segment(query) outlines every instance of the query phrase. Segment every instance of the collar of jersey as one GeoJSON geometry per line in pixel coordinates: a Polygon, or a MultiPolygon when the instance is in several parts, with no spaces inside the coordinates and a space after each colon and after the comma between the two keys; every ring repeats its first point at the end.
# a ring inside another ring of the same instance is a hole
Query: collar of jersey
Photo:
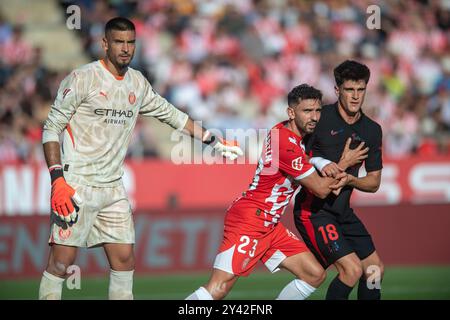
{"type": "Polygon", "coordinates": [[[283,129],[288,130],[289,133],[294,136],[298,138],[300,143],[300,141],[302,141],[303,136],[298,135],[291,130],[285,126],[288,122],[288,120],[284,120],[286,121],[283,121],[274,126],[273,129],[283,129]]]}
{"type": "Polygon", "coordinates": [[[124,79],[125,75],[123,76],[117,76],[112,73],[107,67],[106,64],[103,59],[100,59],[99,61],[103,68],[109,73],[117,80],[119,80],[119,81],[124,79]]]}

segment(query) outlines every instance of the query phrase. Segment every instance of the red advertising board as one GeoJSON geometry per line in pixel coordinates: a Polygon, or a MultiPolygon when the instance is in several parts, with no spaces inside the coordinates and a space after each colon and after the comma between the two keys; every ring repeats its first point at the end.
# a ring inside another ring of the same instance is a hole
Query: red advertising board
{"type": "MultiPolygon", "coordinates": [[[[127,162],[123,181],[133,206],[135,210],[148,209],[156,209],[161,210],[170,207],[175,207],[185,209],[226,207],[247,188],[252,178],[256,166],[247,164],[243,165],[175,165],[169,162],[159,161],[144,161],[140,162],[127,162]]],[[[385,160],[381,186],[377,193],[373,194],[354,192],[352,200],[355,205],[394,205],[404,203],[445,203],[450,202],[450,156],[443,157],[409,158],[401,160],[385,160]]],[[[44,164],[37,165],[16,165],[0,166],[0,216],[27,215],[38,214],[47,215],[49,211],[49,200],[50,186],[48,173],[44,164]]]]}
{"type": "MultiPolygon", "coordinates": [[[[226,208],[221,209],[148,211],[139,211],[134,214],[136,233],[135,255],[136,259],[136,272],[152,274],[181,272],[206,271],[211,268],[218,247],[222,239],[223,219],[226,208]]],[[[448,230],[450,226],[450,204],[406,205],[394,206],[357,207],[356,212],[371,233],[379,253],[386,265],[399,264],[450,264],[450,234],[448,230]]],[[[48,241],[49,218],[44,216],[31,216],[29,217],[2,217],[0,225],[0,279],[36,277],[42,273],[46,266],[48,255],[48,241]]],[[[94,249],[80,249],[76,263],[85,275],[98,274],[106,274],[109,268],[102,248],[94,249]]],[[[289,207],[282,221],[292,231],[297,233],[293,223],[292,211],[289,207]]]]}
{"type": "MultiPolygon", "coordinates": [[[[248,185],[254,173],[255,165],[174,165],[170,163],[157,161],[128,162],[123,180],[133,206],[136,232],[136,269],[138,273],[188,272],[209,269],[221,240],[223,227],[223,216],[227,207],[248,185]]],[[[377,247],[386,264],[449,264],[450,224],[450,158],[435,157],[384,162],[383,178],[380,190],[374,194],[355,193],[352,199],[353,205],[357,207],[357,212],[374,237],[377,247]]],[[[42,164],[36,165],[18,165],[0,166],[0,279],[38,276],[44,271],[48,254],[49,208],[50,185],[47,168],[42,164]]],[[[103,273],[109,268],[102,249],[80,250],[76,263],[85,274],[103,273]]],[[[289,207],[282,221],[296,232],[292,224],[292,211],[289,207]]]]}

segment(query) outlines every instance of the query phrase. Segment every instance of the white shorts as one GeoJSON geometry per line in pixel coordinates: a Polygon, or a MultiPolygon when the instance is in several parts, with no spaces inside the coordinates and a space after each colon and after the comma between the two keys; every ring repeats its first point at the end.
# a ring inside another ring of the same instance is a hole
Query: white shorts
{"type": "Polygon", "coordinates": [[[81,198],[83,202],[79,209],[76,223],[68,224],[52,213],[51,216],[51,225],[49,243],[54,243],[64,245],[79,247],[91,247],[100,245],[104,243],[115,243],[134,244],[135,240],[135,234],[134,225],[131,208],[125,189],[122,185],[111,187],[98,187],[86,186],[70,181],[66,182],[74,189],[81,198]]]}

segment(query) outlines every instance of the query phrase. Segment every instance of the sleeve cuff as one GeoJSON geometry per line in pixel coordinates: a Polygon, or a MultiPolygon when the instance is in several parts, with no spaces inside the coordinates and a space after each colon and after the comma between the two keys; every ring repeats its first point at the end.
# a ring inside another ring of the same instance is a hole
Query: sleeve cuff
{"type": "Polygon", "coordinates": [[[180,111],[181,114],[179,115],[177,123],[175,126],[176,130],[181,131],[183,130],[186,125],[187,121],[188,121],[189,117],[186,113],[180,111]]]}
{"type": "Polygon", "coordinates": [[[315,166],[318,171],[322,171],[324,167],[332,162],[332,161],[325,159],[321,157],[312,157],[309,161],[311,164],[315,166]]]}
{"type": "Polygon", "coordinates": [[[309,170],[300,175],[295,178],[295,180],[300,180],[307,177],[308,176],[314,172],[315,172],[316,169],[312,166],[309,170]]]}
{"type": "Polygon", "coordinates": [[[42,143],[44,144],[47,142],[58,142],[59,144],[59,135],[53,131],[44,129],[43,131],[42,138],[42,143]]]}

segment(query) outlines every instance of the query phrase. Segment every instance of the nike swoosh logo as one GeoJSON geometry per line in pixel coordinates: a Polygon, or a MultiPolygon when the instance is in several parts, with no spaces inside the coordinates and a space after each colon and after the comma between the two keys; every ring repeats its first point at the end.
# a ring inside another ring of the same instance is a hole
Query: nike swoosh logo
{"type": "Polygon", "coordinates": [[[331,135],[333,136],[343,132],[344,130],[345,129],[341,129],[339,130],[335,131],[337,130],[331,130],[331,135]]]}

